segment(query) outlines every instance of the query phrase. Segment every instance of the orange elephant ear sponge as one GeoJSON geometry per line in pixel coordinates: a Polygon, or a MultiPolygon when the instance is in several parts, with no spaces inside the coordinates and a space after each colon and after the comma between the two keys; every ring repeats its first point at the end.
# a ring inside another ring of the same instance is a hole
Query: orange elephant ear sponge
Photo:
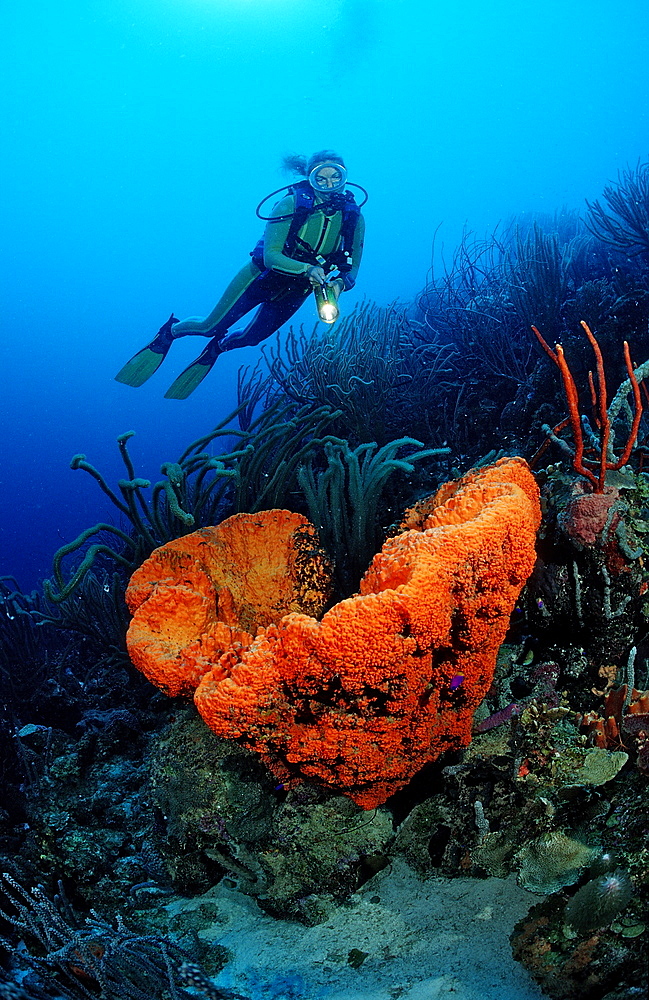
{"type": "Polygon", "coordinates": [[[133,662],[170,694],[193,691],[199,712],[214,731],[259,753],[281,782],[311,780],[342,791],[364,808],[375,807],[407,783],[424,764],[470,743],[472,714],[491,684],[497,652],[505,637],[514,604],[535,562],[535,535],[540,522],[539,491],[525,461],[511,457],[443,486],[434,497],[408,512],[402,533],[386,541],[362,580],[359,594],[339,603],[317,620],[325,605],[322,586],[324,558],[315,545],[314,530],[303,518],[275,511],[232,518],[219,527],[198,532],[161,547],[134,575],[127,595],[134,617],[127,641],[133,662]],[[297,609],[294,588],[296,578],[302,606],[297,609]],[[278,538],[269,542],[267,518],[278,538]]]}
{"type": "Polygon", "coordinates": [[[387,541],[362,580],[360,594],[335,606],[320,620],[295,613],[264,629],[224,667],[223,661],[202,678],[194,697],[200,713],[213,730],[258,752],[281,781],[288,782],[306,778],[343,791],[365,809],[378,805],[404,785],[427,762],[469,743],[473,713],[491,685],[497,652],[504,639],[516,599],[535,563],[535,535],[540,522],[539,494],[533,477],[523,459],[506,459],[445,486],[411,520],[414,527],[387,541]]]}
{"type": "Polygon", "coordinates": [[[257,630],[296,610],[319,616],[331,593],[331,569],[326,555],[319,545],[315,528],[301,515],[281,510],[274,510],[253,514],[236,514],[215,527],[202,529],[160,546],[132,576],[125,598],[133,617],[127,636],[127,647],[133,663],[154,683],[171,696],[193,693],[204,673],[214,667],[223,652],[250,644],[257,630]]]}

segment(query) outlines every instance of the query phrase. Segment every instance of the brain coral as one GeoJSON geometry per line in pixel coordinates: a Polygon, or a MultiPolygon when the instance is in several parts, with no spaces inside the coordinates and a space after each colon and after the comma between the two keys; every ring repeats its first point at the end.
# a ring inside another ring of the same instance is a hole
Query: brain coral
{"type": "MultiPolygon", "coordinates": [[[[445,486],[429,502],[408,513],[407,530],[386,542],[363,578],[359,594],[336,605],[320,619],[304,613],[287,613],[271,624],[262,623],[254,639],[241,638],[220,656],[216,647],[210,670],[195,648],[202,650],[201,615],[193,615],[198,628],[193,643],[187,629],[181,638],[190,652],[185,675],[177,644],[173,656],[173,685],[166,679],[169,659],[158,637],[171,631],[156,612],[158,643],[154,654],[165,662],[156,682],[168,690],[195,690],[195,700],[202,717],[215,732],[257,751],[281,781],[312,780],[341,790],[365,809],[373,807],[403,786],[428,760],[469,743],[472,714],[491,684],[497,651],[505,636],[513,605],[534,564],[534,537],[540,520],[537,486],[524,460],[506,459],[445,486]]],[[[183,596],[192,588],[183,571],[176,577],[183,596]]],[[[128,599],[140,608],[146,633],[146,603],[128,599]]],[[[136,665],[140,665],[133,653],[133,633],[129,632],[129,649],[136,665]]],[[[178,541],[179,553],[192,535],[178,541]]],[[[165,607],[173,615],[172,597],[165,607]]],[[[146,674],[155,679],[153,667],[146,674]]]]}

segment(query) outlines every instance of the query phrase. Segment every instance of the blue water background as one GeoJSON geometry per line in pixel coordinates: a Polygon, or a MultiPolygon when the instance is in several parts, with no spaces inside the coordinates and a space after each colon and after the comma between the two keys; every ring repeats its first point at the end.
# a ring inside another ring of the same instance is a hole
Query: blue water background
{"type": "MultiPolygon", "coordinates": [[[[2,48],[0,195],[2,218],[0,277],[2,459],[0,463],[0,573],[13,573],[26,590],[49,574],[54,549],[100,519],[115,517],[113,509],[87,474],[69,469],[71,455],[81,451],[115,483],[124,473],[115,442],[118,433],[136,430],[131,446],[137,474],[157,480],[161,462],[175,459],[188,442],[207,430],[236,405],[236,369],[259,358],[257,348],[228,354],[189,400],[164,400],[165,389],[206,343],[194,337],[178,343],[160,372],[138,391],[112,381],[116,370],[152,336],[173,309],[178,316],[207,314],[262,232],[253,208],[265,194],[288,180],[279,168],[282,154],[332,147],[345,155],[351,177],[368,188],[366,251],[358,289],[344,298],[345,311],[363,295],[382,303],[413,298],[426,281],[436,227],[438,247],[450,252],[466,226],[480,235],[515,215],[585,207],[621,169],[649,153],[647,59],[649,8],[645,0],[570,2],[388,0],[68,0],[60,5],[47,0],[4,1],[0,9],[2,48]]],[[[297,318],[310,328],[315,318],[309,301],[297,318]]]]}

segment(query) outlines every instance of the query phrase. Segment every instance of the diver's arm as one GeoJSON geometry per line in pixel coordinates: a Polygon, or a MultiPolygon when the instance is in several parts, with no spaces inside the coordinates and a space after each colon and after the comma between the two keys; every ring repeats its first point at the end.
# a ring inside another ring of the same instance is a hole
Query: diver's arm
{"type": "MultiPolygon", "coordinates": [[[[294,260],[284,253],[284,246],[289,233],[291,222],[290,218],[283,221],[271,221],[267,223],[264,234],[264,266],[277,272],[295,276],[305,274],[309,266],[307,263],[294,260]]],[[[295,199],[293,195],[288,195],[273,207],[272,216],[280,216],[292,215],[295,210],[295,199]]]]}

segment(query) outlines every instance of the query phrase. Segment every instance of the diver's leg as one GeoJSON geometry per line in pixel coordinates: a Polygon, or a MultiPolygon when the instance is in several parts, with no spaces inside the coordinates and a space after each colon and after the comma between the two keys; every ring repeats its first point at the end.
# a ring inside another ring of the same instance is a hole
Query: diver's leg
{"type": "Polygon", "coordinates": [[[198,335],[210,337],[224,335],[229,326],[261,301],[264,292],[258,286],[262,272],[250,261],[235,276],[229,284],[218,302],[209,315],[204,318],[191,317],[173,324],[173,339],[189,335],[198,335]]]}
{"type": "MultiPolygon", "coordinates": [[[[255,273],[252,280],[246,284],[239,285],[239,295],[229,299],[229,307],[226,312],[222,311],[226,297],[225,293],[219,305],[202,324],[213,323],[207,334],[211,339],[203,351],[176,379],[165,394],[165,398],[185,399],[192,393],[208,374],[222,351],[222,341],[230,326],[266,298],[270,294],[267,276],[252,264],[255,273]]],[[[176,327],[174,327],[173,336],[176,337],[176,327]]],[[[228,288],[233,289],[234,282],[228,288]]]]}
{"type": "Polygon", "coordinates": [[[203,319],[193,318],[180,321],[172,314],[150,343],[127,362],[117,375],[116,380],[135,387],[140,386],[154,374],[166,356],[173,341],[179,337],[192,334],[219,338],[225,334],[230,325],[261,302],[265,293],[258,283],[263,273],[250,261],[235,276],[210,314],[203,319]]]}
{"type": "Polygon", "coordinates": [[[283,294],[263,303],[247,327],[241,331],[236,331],[223,337],[219,345],[222,351],[227,351],[241,347],[254,346],[266,339],[275,332],[294,315],[310,294],[310,288],[305,288],[301,282],[298,287],[289,289],[283,294]]]}

